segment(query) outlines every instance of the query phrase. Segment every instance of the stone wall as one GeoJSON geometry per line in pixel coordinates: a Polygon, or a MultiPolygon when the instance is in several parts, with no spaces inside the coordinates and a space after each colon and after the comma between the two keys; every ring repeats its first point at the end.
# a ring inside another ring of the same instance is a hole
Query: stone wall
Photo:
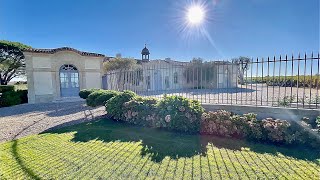
{"type": "Polygon", "coordinates": [[[52,54],[48,53],[44,53],[24,52],[26,59],[26,64],[28,87],[28,95],[29,103],[48,102],[61,99],[60,88],[60,80],[59,73],[60,67],[65,64],[69,64],[73,65],[78,69],[79,75],[79,83],[80,89],[91,88],[101,88],[102,66],[103,57],[84,56],[72,51],[64,50],[66,51],[59,51],[52,54]]]}

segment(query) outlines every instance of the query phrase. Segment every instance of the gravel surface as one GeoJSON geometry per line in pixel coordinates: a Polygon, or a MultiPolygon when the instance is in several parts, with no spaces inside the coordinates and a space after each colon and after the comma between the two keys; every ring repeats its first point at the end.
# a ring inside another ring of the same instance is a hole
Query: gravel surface
{"type": "Polygon", "coordinates": [[[26,104],[14,106],[12,107],[0,108],[0,142],[7,141],[23,137],[29,135],[34,134],[38,134],[48,129],[71,125],[83,122],[89,121],[102,116],[106,113],[104,107],[95,108],[91,108],[85,105],[85,102],[81,101],[82,102],[77,102],[64,102],[40,104],[26,104]]]}

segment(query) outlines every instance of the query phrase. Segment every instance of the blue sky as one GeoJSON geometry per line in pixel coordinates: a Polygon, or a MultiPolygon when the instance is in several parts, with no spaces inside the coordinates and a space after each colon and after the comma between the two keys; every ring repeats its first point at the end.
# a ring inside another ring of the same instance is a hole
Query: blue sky
{"type": "Polygon", "coordinates": [[[102,53],[113,57],[117,52],[126,57],[140,58],[140,52],[146,42],[151,52],[151,59],[170,57],[177,60],[188,61],[195,57],[202,57],[208,60],[223,59],[240,56],[261,57],[302,52],[319,52],[319,0],[216,0],[204,1],[180,0],[163,0],[159,1],[151,0],[76,0],[57,0],[53,1],[29,0],[0,0],[0,39],[22,42],[36,48],[54,48],[64,46],[69,46],[81,50],[102,53]],[[208,33],[198,33],[193,26],[181,31],[181,29],[185,23],[185,9],[193,3],[199,3],[205,6],[206,12],[206,21],[203,28],[208,33]]]}

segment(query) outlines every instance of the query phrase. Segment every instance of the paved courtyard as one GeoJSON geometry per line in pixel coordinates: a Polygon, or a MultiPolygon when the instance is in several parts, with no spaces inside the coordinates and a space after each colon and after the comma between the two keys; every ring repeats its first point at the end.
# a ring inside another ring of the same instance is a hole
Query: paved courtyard
{"type": "Polygon", "coordinates": [[[91,108],[85,105],[84,101],[79,102],[61,102],[41,104],[26,104],[10,107],[0,108],[0,142],[2,142],[22,137],[33,134],[38,134],[42,132],[51,128],[55,128],[60,126],[64,126],[92,120],[105,114],[104,107],[95,108],[91,108]]]}

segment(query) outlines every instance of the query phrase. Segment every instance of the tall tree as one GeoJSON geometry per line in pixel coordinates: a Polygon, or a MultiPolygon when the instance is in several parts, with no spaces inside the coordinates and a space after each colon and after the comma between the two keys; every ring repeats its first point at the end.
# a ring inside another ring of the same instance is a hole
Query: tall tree
{"type": "Polygon", "coordinates": [[[0,42],[0,84],[2,85],[6,85],[15,77],[26,74],[25,73],[25,58],[22,51],[27,48],[32,48],[29,46],[25,45],[18,42],[13,42],[2,40],[0,42]]]}
{"type": "Polygon", "coordinates": [[[244,84],[244,76],[245,72],[249,69],[250,64],[250,60],[251,61],[249,57],[247,57],[241,56],[237,58],[233,58],[232,61],[234,63],[238,65],[238,77],[241,84],[244,84]]]}

